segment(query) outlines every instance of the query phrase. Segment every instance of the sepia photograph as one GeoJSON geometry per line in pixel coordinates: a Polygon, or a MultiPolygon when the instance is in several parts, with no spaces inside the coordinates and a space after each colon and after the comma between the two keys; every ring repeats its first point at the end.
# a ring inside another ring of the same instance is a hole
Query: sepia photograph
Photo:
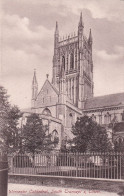
{"type": "Polygon", "coordinates": [[[0,25],[0,196],[73,196],[77,195],[82,196],[86,195],[90,196],[124,196],[124,0],[1,0],[0,25]]]}

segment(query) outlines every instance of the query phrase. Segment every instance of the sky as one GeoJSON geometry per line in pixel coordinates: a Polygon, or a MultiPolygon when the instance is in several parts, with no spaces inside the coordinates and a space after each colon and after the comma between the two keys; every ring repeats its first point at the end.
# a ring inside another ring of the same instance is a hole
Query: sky
{"type": "Polygon", "coordinates": [[[0,49],[0,85],[4,86],[10,96],[9,100],[13,105],[17,105],[21,108],[29,108],[31,105],[31,87],[34,69],[36,69],[39,90],[40,90],[46,78],[46,74],[49,73],[49,81],[52,77],[52,61],[53,57],[55,24],[58,20],[59,31],[60,37],[62,37],[75,32],[77,33],[80,14],[82,10],[84,25],[84,34],[88,37],[90,28],[92,29],[93,43],[94,82],[94,96],[98,96],[108,94],[124,92],[124,0],[2,0],[1,13],[0,49]]]}

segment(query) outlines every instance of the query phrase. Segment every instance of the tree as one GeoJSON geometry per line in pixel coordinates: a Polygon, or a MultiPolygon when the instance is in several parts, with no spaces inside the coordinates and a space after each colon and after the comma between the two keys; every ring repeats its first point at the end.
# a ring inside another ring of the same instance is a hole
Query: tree
{"type": "Polygon", "coordinates": [[[53,143],[54,145],[56,141],[51,141],[51,134],[45,134],[48,132],[48,128],[47,126],[43,126],[42,120],[39,116],[38,114],[34,113],[27,117],[27,120],[26,125],[23,126],[22,135],[22,150],[27,152],[32,153],[33,157],[34,157],[35,152],[44,151],[46,150],[49,151],[53,148],[53,143]]]}
{"type": "Polygon", "coordinates": [[[72,128],[72,133],[74,134],[74,138],[70,141],[69,141],[73,147],[70,149],[72,149],[79,152],[105,152],[110,150],[111,148],[111,144],[108,138],[106,130],[104,127],[102,127],[90,118],[91,117],[85,116],[83,117],[78,118],[75,124],[72,128]]]}
{"type": "Polygon", "coordinates": [[[4,151],[8,151],[6,152],[12,151],[16,151],[16,150],[18,147],[18,129],[19,131],[18,125],[18,121],[21,116],[21,113],[17,106],[11,106],[8,100],[9,96],[8,97],[7,92],[4,87],[0,86],[0,148],[4,151]]]}
{"type": "Polygon", "coordinates": [[[22,114],[17,106],[12,106],[8,112],[7,116],[7,120],[6,129],[4,132],[4,135],[6,139],[7,137],[6,144],[8,147],[10,152],[13,152],[19,150],[20,146],[19,145],[19,132],[20,128],[18,127],[19,119],[21,118],[22,114]]]}

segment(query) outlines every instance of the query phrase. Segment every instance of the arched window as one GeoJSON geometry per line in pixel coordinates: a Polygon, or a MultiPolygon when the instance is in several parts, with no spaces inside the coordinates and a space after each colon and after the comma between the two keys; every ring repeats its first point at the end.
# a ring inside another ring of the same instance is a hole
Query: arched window
{"type": "Polygon", "coordinates": [[[99,115],[99,123],[101,126],[102,122],[102,115],[99,115]]]}
{"type": "Polygon", "coordinates": [[[51,137],[51,141],[56,143],[53,144],[55,145],[53,146],[56,147],[59,141],[59,137],[58,133],[56,129],[55,128],[52,132],[51,137]]]}
{"type": "Polygon", "coordinates": [[[69,115],[69,125],[72,126],[73,124],[73,114],[71,112],[69,115]]]}
{"type": "Polygon", "coordinates": [[[122,114],[121,113],[122,117],[122,121],[124,121],[124,110],[122,114]]]}
{"type": "Polygon", "coordinates": [[[111,114],[110,116],[109,112],[107,112],[106,119],[106,124],[109,124],[111,121],[111,114]]]}
{"type": "Polygon", "coordinates": [[[104,119],[104,124],[108,123],[107,122],[107,116],[105,114],[104,119]]]}
{"type": "Polygon", "coordinates": [[[70,69],[74,69],[74,55],[75,54],[71,53],[70,58],[70,69]]]}
{"type": "Polygon", "coordinates": [[[43,114],[48,116],[52,116],[51,113],[51,111],[47,108],[45,108],[42,113],[43,114]]]}
{"type": "Polygon", "coordinates": [[[96,121],[96,117],[93,113],[92,116],[93,117],[91,117],[93,121],[96,121]]]}
{"type": "Polygon", "coordinates": [[[65,71],[65,58],[66,57],[62,56],[62,69],[63,67],[65,71]]]}

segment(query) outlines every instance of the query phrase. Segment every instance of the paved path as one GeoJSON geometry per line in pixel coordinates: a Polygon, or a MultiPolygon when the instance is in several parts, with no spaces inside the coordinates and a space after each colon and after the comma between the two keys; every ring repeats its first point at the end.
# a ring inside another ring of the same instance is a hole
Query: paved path
{"type": "Polygon", "coordinates": [[[82,196],[113,196],[117,196],[117,194],[115,193],[110,193],[96,190],[92,190],[78,189],[68,188],[54,187],[50,187],[38,185],[33,185],[15,184],[9,183],[8,186],[8,196],[77,196],[75,195],[82,196]]]}

